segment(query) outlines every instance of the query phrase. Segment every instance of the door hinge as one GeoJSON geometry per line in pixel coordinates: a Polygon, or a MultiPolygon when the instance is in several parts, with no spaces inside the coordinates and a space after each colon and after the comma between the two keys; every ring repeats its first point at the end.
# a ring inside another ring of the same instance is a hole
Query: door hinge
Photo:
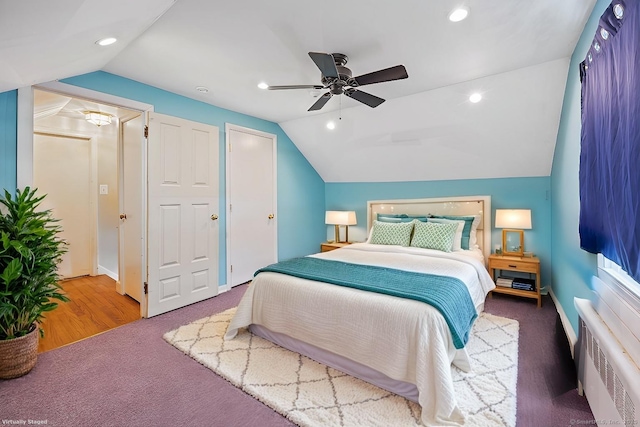
{"type": "Polygon", "coordinates": [[[230,269],[231,274],[233,271],[233,267],[231,264],[230,269]]]}
{"type": "Polygon", "coordinates": [[[232,212],[232,204],[230,204],[229,207],[229,211],[232,212]]]}
{"type": "Polygon", "coordinates": [[[146,282],[144,282],[144,293],[145,295],[148,294],[148,283],[146,282]]]}
{"type": "Polygon", "coordinates": [[[148,139],[149,131],[148,125],[145,125],[144,130],[144,137],[148,139]]]}
{"type": "Polygon", "coordinates": [[[231,143],[229,143],[229,152],[233,151],[232,150],[231,143]]]}

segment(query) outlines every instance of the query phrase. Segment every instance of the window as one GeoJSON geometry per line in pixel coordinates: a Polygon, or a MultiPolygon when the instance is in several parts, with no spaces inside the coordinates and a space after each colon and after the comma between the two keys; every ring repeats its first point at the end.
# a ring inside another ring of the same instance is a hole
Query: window
{"type": "Polygon", "coordinates": [[[597,254],[598,266],[598,276],[603,280],[609,282],[613,281],[615,285],[619,288],[626,291],[627,296],[636,301],[635,306],[640,305],[640,284],[625,272],[619,265],[605,257],[603,254],[597,254]]]}
{"type": "Polygon", "coordinates": [[[636,295],[640,290],[640,229],[638,221],[640,214],[640,170],[637,166],[640,158],[640,123],[635,117],[640,109],[640,63],[637,59],[637,53],[640,46],[640,16],[637,2],[614,1],[612,6],[605,11],[600,21],[601,31],[597,31],[586,58],[581,64],[581,109],[582,117],[579,178],[580,190],[580,215],[579,224],[580,248],[594,254],[602,254],[617,264],[603,262],[602,271],[614,276],[636,295]]]}

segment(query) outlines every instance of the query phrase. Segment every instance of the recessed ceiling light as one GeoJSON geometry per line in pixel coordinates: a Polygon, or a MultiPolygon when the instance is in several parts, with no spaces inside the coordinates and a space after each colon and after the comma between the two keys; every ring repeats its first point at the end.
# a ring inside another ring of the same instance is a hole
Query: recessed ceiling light
{"type": "Polygon", "coordinates": [[[104,38],[97,41],[95,43],[101,46],[107,46],[113,44],[117,41],[117,39],[113,37],[107,37],[109,38],[104,38]]]}
{"type": "Polygon", "coordinates": [[[474,93],[469,97],[469,101],[473,103],[477,103],[482,99],[482,95],[479,93],[474,93]]]}
{"type": "Polygon", "coordinates": [[[452,11],[449,15],[449,20],[453,22],[458,22],[464,20],[467,16],[469,12],[467,8],[461,7],[452,11]]]}
{"type": "Polygon", "coordinates": [[[269,87],[267,83],[263,82],[261,82],[258,84],[258,88],[263,89],[267,89],[269,87]]]}
{"type": "Polygon", "coordinates": [[[336,125],[335,126],[335,122],[331,121],[329,121],[326,125],[327,128],[331,130],[335,129],[336,125]]]}
{"type": "Polygon", "coordinates": [[[195,88],[198,92],[204,93],[208,93],[209,91],[209,89],[203,86],[199,86],[195,88]]]}

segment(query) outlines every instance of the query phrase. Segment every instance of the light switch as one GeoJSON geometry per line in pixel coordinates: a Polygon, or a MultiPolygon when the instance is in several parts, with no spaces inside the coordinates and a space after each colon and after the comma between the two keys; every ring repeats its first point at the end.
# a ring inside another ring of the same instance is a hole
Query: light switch
{"type": "Polygon", "coordinates": [[[107,195],[108,193],[108,185],[104,184],[103,184],[99,186],[99,191],[101,195],[107,195]]]}

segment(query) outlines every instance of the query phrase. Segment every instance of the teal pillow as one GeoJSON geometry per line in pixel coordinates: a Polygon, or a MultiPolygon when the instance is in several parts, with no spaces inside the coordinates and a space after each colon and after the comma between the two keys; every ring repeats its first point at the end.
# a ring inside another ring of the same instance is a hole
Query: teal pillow
{"type": "Polygon", "coordinates": [[[472,225],[475,217],[471,216],[471,217],[462,216],[440,215],[432,215],[433,218],[438,218],[454,220],[464,221],[465,223],[462,233],[461,245],[461,249],[469,250],[470,246],[470,234],[472,229],[472,225]]]}
{"type": "Polygon", "coordinates": [[[411,222],[391,223],[376,221],[374,221],[372,231],[370,242],[372,244],[390,245],[409,246],[410,242],[410,238],[414,225],[413,221],[411,222]]]}
{"type": "Polygon", "coordinates": [[[399,223],[403,222],[402,219],[402,218],[393,217],[381,216],[379,213],[378,216],[377,221],[381,222],[390,223],[399,223]]]}
{"type": "Polygon", "coordinates": [[[459,224],[451,223],[441,223],[429,222],[425,223],[415,222],[415,231],[411,240],[411,246],[416,247],[439,250],[445,252],[451,252],[455,234],[459,224]]]}
{"type": "Polygon", "coordinates": [[[416,220],[423,222],[427,222],[427,217],[423,215],[418,215],[396,214],[385,214],[377,213],[377,220],[383,222],[410,222],[416,220]]]}

